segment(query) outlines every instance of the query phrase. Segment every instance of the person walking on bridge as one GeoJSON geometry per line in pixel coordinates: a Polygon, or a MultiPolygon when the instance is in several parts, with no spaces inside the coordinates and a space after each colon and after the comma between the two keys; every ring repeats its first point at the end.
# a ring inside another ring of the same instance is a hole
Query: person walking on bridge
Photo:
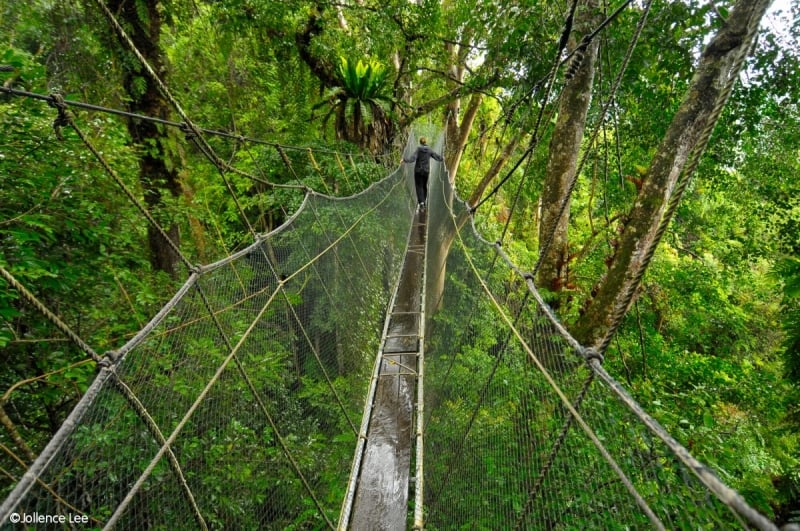
{"type": "Polygon", "coordinates": [[[419,146],[413,156],[407,159],[403,159],[404,163],[415,163],[414,174],[415,185],[418,204],[418,209],[424,209],[426,204],[427,196],[428,181],[430,172],[430,159],[432,158],[438,161],[443,161],[442,157],[427,146],[427,140],[424,136],[419,139],[419,146]]]}

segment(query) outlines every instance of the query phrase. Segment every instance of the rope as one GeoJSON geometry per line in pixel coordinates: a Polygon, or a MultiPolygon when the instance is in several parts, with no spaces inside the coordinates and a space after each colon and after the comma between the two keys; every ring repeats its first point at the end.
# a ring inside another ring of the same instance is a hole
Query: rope
{"type": "MultiPolygon", "coordinates": [[[[224,179],[225,163],[218,157],[213,149],[205,139],[200,129],[191,121],[178,102],[173,96],[167,86],[156,73],[145,57],[141,53],[111,12],[103,0],[94,0],[98,5],[119,37],[139,61],[152,81],[161,93],[169,102],[183,120],[182,128],[196,144],[201,151],[218,169],[224,179]]],[[[237,207],[243,216],[243,212],[234,195],[237,202],[237,207]]],[[[250,227],[249,220],[243,217],[244,222],[250,227]]],[[[230,184],[226,181],[226,186],[230,189],[230,184]]]]}
{"type": "Polygon", "coordinates": [[[91,152],[106,172],[118,185],[133,204],[147,220],[150,224],[160,235],[172,250],[190,271],[195,267],[181,251],[166,232],[117,174],[110,165],[77,125],[71,115],[66,111],[66,107],[61,96],[55,93],[51,97],[51,105],[58,109],[59,116],[54,125],[63,124],[68,125],[76,132],[83,143],[91,152]]]}
{"type": "MultiPolygon", "coordinates": [[[[267,141],[221,131],[198,127],[192,128],[185,122],[177,122],[154,117],[90,104],[76,101],[63,99],[63,105],[89,110],[103,112],[141,121],[151,122],[179,129],[191,140],[196,136],[195,131],[208,135],[218,136],[244,142],[263,145],[282,149],[288,151],[313,151],[318,153],[350,155],[350,153],[327,149],[296,146],[267,141]]],[[[300,189],[307,191],[308,187],[287,184],[275,183],[268,181],[233,167],[229,163],[219,160],[220,164],[228,171],[233,172],[259,183],[275,188],[300,189]]],[[[25,97],[50,103],[53,97],[52,95],[46,95],[0,86],[0,92],[19,97],[25,97]]],[[[207,157],[205,150],[201,149],[207,157]]]]}
{"type": "Polygon", "coordinates": [[[22,295],[25,300],[31,304],[85,353],[90,356],[92,360],[99,364],[106,363],[103,357],[100,356],[65,323],[56,315],[51,311],[8,271],[0,264],[0,275],[17,291],[22,295]]]}
{"type": "Polygon", "coordinates": [[[594,372],[635,416],[654,434],[661,439],[686,467],[693,472],[696,477],[728,507],[744,517],[756,528],[767,531],[778,531],[777,526],[772,522],[748,505],[746,501],[735,491],[720,481],[712,471],[693,457],[686,448],[680,444],[654,419],[644,411],[641,407],[617,381],[607,373],[600,364],[593,361],[588,364],[594,372]]]}
{"type": "MultiPolygon", "coordinates": [[[[300,328],[322,372],[324,377],[336,400],[352,429],[356,435],[358,432],[344,404],[331,380],[317,349],[314,345],[294,307],[285,289],[283,284],[279,284],[281,293],[297,324],[300,328]]],[[[290,160],[283,149],[279,145],[276,148],[281,158],[288,169],[295,179],[302,184],[302,182],[295,172],[290,160]]],[[[262,246],[261,249],[275,278],[279,278],[279,274],[275,270],[272,263],[266,255],[262,246]]],[[[358,255],[365,273],[368,272],[359,253],[358,255]]],[[[248,224],[250,230],[254,237],[258,238],[252,227],[248,224]]],[[[321,222],[318,217],[316,210],[312,210],[316,219],[321,222]]],[[[348,232],[348,239],[352,240],[350,232],[348,232]]],[[[338,254],[334,253],[334,254],[338,262],[338,254]]],[[[354,244],[357,254],[358,251],[354,244]]],[[[325,290],[327,294],[327,288],[325,290]]]]}
{"type": "MultiPolygon", "coordinates": [[[[8,392],[2,397],[0,397],[0,422],[6,429],[13,442],[17,447],[25,456],[31,462],[35,460],[36,455],[20,434],[14,423],[7,414],[4,407],[8,393],[8,392]]],[[[23,468],[27,468],[27,464],[8,449],[5,450],[16,459],[23,468]]]]}
{"type": "MultiPolygon", "coordinates": [[[[30,303],[58,328],[63,332],[97,363],[102,367],[109,365],[111,361],[109,357],[102,358],[63,322],[20,283],[4,268],[0,265],[0,274],[7,281],[30,303]]],[[[118,375],[112,370],[111,374],[115,383],[125,398],[144,422],[149,431],[160,443],[164,443],[164,437],[155,422],[127,385],[119,379],[118,375]]],[[[176,474],[178,481],[181,485],[198,523],[203,529],[207,528],[175,456],[170,449],[168,461],[176,474]]],[[[23,445],[23,449],[28,447],[23,445]]]]}
{"type": "Polygon", "coordinates": [[[277,288],[268,299],[235,347],[229,353],[217,369],[215,373],[186,412],[137,480],[131,487],[124,498],[117,506],[114,512],[108,520],[104,529],[113,529],[128,506],[163,456],[175,441],[185,425],[206,397],[213,386],[219,379],[225,369],[271,304],[277,293],[277,288]]]}
{"type": "MultiPolygon", "coordinates": [[[[312,341],[294,307],[291,303],[288,295],[281,284],[280,290],[295,320],[299,327],[323,374],[324,378],[336,401],[343,413],[354,434],[357,435],[358,431],[349,414],[324,365],[319,354],[318,349],[314,346],[312,341]]],[[[270,262],[270,267],[272,270],[272,265],[270,262]]]]}
{"type": "Polygon", "coordinates": [[[0,521],[6,522],[8,517],[35,484],[42,483],[40,478],[45,469],[50,465],[61,448],[75,429],[82,418],[103,388],[111,373],[109,364],[99,364],[100,371],[77,404],[62,423],[58,430],[39,454],[37,458],[25,472],[12,492],[0,505],[0,521]]]}
{"type": "MultiPolygon", "coordinates": [[[[602,366],[603,357],[600,349],[582,347],[559,321],[553,312],[543,299],[533,283],[533,276],[529,273],[523,273],[510,259],[500,246],[496,245],[497,251],[514,271],[525,278],[529,291],[545,315],[564,340],[585,359],[594,374],[600,378],[631,412],[679,458],[715,496],[737,515],[741,515],[759,529],[772,531],[777,530],[776,526],[748,504],[740,495],[719,480],[710,469],[698,461],[681,445],[654,419],[645,412],[641,407],[627,392],[602,366]]],[[[527,345],[521,340],[527,350],[527,345]]]]}
{"type": "MultiPolygon", "coordinates": [[[[335,241],[312,260],[299,268],[285,279],[279,281],[278,288],[274,291],[240,339],[220,366],[170,435],[119,505],[110,519],[106,524],[106,530],[114,527],[119,519],[169,447],[173,444],[178,435],[217,381],[226,367],[235,357],[241,346],[250,335],[266,311],[271,305],[278,291],[283,291],[283,286],[311,265],[320,257],[329,251],[351,232],[370,213],[378,206],[363,214],[335,241]]],[[[313,494],[304,476],[300,475],[299,478],[311,495],[321,515],[332,529],[333,526],[316,498],[313,494]]],[[[287,453],[288,449],[276,429],[275,433],[287,453]]],[[[299,467],[295,467],[298,472],[299,467]]]]}
{"type": "MultiPolygon", "coordinates": [[[[318,172],[322,184],[327,195],[333,197],[335,191],[331,191],[325,179],[322,169],[317,162],[310,147],[308,149],[307,154],[314,170],[318,172]]],[[[364,273],[368,274],[369,272],[358,247],[353,240],[349,238],[364,273]]],[[[285,163],[296,179],[300,180],[296,175],[289,159],[282,153],[285,163]]],[[[336,214],[340,222],[344,225],[345,221],[342,216],[340,211],[337,210],[336,214]]],[[[325,287],[325,291],[331,301],[334,301],[333,297],[325,287]]],[[[314,211],[315,218],[322,224],[322,220],[318,216],[316,211],[314,211]]],[[[341,161],[338,161],[343,172],[344,170],[341,161]]],[[[339,263],[338,253],[336,258],[339,263]]]]}
{"type": "MultiPolygon", "coordinates": [[[[71,504],[53,490],[51,486],[45,483],[37,477],[36,480],[37,485],[53,496],[57,503],[73,512],[74,513],[88,516],[92,522],[99,525],[101,522],[91,515],[85,514],[87,513],[71,504]]],[[[0,443],[0,448],[15,461],[24,468],[27,465],[7,447],[4,444],[0,443]]],[[[0,466],[0,471],[10,479],[13,483],[17,483],[20,480],[8,471],[1,467],[0,466]]]]}
{"type": "MultiPolygon", "coordinates": [[[[138,416],[145,424],[149,433],[162,445],[167,445],[166,440],[162,432],[155,421],[134,393],[112,368],[112,380],[116,387],[132,407],[138,416]]],[[[193,493],[186,480],[179,462],[171,447],[167,446],[167,456],[170,468],[171,468],[191,509],[196,522],[201,529],[207,530],[208,528],[194,497],[193,493]]]]}
{"type": "MultiPolygon", "coordinates": [[[[311,497],[314,501],[320,514],[328,523],[332,529],[332,526],[303,473],[302,473],[296,460],[290,451],[279,431],[273,418],[252,381],[244,368],[239,357],[234,354],[233,359],[239,373],[244,380],[251,394],[256,401],[261,411],[267,419],[273,432],[290,464],[311,497]]],[[[215,325],[228,350],[232,352],[235,348],[232,344],[221,323],[214,312],[208,299],[202,288],[198,285],[198,290],[204,305],[213,319],[215,325]]],[[[256,325],[260,319],[258,316],[253,322],[251,327],[256,325]]],[[[283,287],[279,281],[279,290],[283,287]]]]}
{"type": "Polygon", "coordinates": [[[570,11],[565,21],[564,26],[557,50],[549,73],[547,77],[547,83],[546,88],[533,130],[529,144],[526,150],[511,170],[506,175],[492,190],[492,191],[471,208],[472,213],[476,212],[482,205],[498,192],[503,185],[507,182],[516,170],[532,153],[538,145],[539,141],[538,133],[541,126],[546,104],[549,99],[553,89],[557,72],[560,65],[559,59],[567,45],[568,39],[572,29],[572,19],[577,6],[578,0],[573,0],[570,11]]]}
{"type": "MultiPolygon", "coordinates": [[[[618,7],[615,11],[599,24],[597,28],[585,36],[583,38],[580,44],[568,55],[562,61],[562,65],[574,58],[573,56],[581,55],[583,50],[590,44],[594,37],[607,27],[610,23],[614,21],[617,17],[633,0],[626,0],[623,4],[618,7]]],[[[573,68],[571,64],[570,69],[573,68]]]]}
{"type": "MultiPolygon", "coordinates": [[[[571,78],[574,71],[581,63],[583,51],[598,34],[617,18],[622,11],[631,4],[632,0],[627,0],[610,15],[596,28],[584,37],[578,46],[564,58],[560,59],[566,46],[572,27],[572,21],[577,2],[577,0],[573,0],[570,11],[565,22],[565,26],[559,42],[559,47],[553,67],[546,78],[548,82],[546,94],[542,101],[548,101],[558,68],[572,59],[573,61],[569,69],[567,79],[571,78]]],[[[492,191],[477,204],[470,209],[473,213],[498,191],[510,178],[513,173],[532,152],[535,148],[539,140],[537,136],[541,122],[541,117],[545,105],[542,104],[529,146],[515,165],[492,191]]],[[[649,0],[645,12],[649,11],[649,7],[653,0],[649,0]]],[[[542,84],[541,80],[534,84],[534,89],[542,84]]]]}
{"type": "MultiPolygon", "coordinates": [[[[59,118],[56,123],[57,128],[63,126],[61,125],[67,124],[71,125],[76,131],[87,146],[98,158],[106,169],[117,181],[123,188],[133,200],[132,194],[125,188],[123,183],[118,179],[113,171],[97,152],[88,141],[64,110],[64,106],[59,101],[57,98],[53,98],[54,105],[59,109],[59,118]]],[[[173,436],[169,439],[164,439],[163,435],[156,429],[154,433],[154,437],[158,440],[162,442],[162,448],[158,455],[155,459],[156,461],[160,459],[161,455],[166,452],[168,453],[168,458],[173,466],[175,463],[173,459],[172,452],[170,447],[173,441],[179,430],[173,433],[173,436]]],[[[134,409],[136,409],[140,416],[144,420],[151,432],[153,432],[152,428],[154,424],[152,422],[148,422],[148,417],[146,413],[143,416],[141,408],[136,408],[134,400],[134,409]]],[[[119,517],[125,509],[124,505],[123,507],[119,507],[115,514],[114,519],[107,525],[112,526],[115,520],[119,518],[119,517]]],[[[348,236],[354,227],[360,223],[360,221],[364,219],[365,214],[352,226],[345,233],[342,237],[346,235],[348,236]]],[[[198,518],[198,523],[204,528],[204,524],[202,521],[202,516],[199,515],[199,511],[195,510],[195,513],[198,518]]],[[[340,238],[335,242],[334,242],[327,248],[325,252],[329,250],[342,239],[340,238]]],[[[181,482],[185,484],[185,482],[182,478],[179,468],[177,470],[177,474],[181,481],[181,482]]],[[[307,265],[295,272],[292,276],[296,275],[305,268],[308,264],[307,265]]],[[[152,220],[147,214],[146,209],[140,208],[147,217],[152,220]]],[[[122,355],[120,355],[114,359],[118,361],[122,359],[122,355]]],[[[188,497],[192,500],[191,492],[189,492],[187,487],[188,497]]],[[[123,392],[130,401],[131,398],[130,394],[127,394],[123,392]]],[[[136,492],[130,492],[128,497],[132,497],[136,492]]],[[[320,506],[320,510],[323,517],[327,518],[323,512],[320,506]]],[[[80,343],[80,338],[74,335],[74,339],[77,339],[80,343]]],[[[122,389],[125,389],[123,382],[118,382],[123,386],[122,389]]],[[[252,383],[248,381],[248,385],[252,388],[252,383]]],[[[12,285],[16,285],[11,278],[12,285]]],[[[288,456],[290,460],[292,459],[290,453],[288,456]]],[[[46,307],[45,309],[42,305],[42,309],[46,312],[46,307]]],[[[276,434],[279,436],[277,430],[275,430],[276,434]]],[[[92,357],[100,358],[96,355],[92,357]]],[[[187,414],[191,416],[191,411],[187,414]]],[[[288,447],[284,449],[288,452],[288,447]]],[[[145,475],[150,474],[147,471],[145,475]]],[[[85,351],[88,347],[84,347],[85,351]]],[[[317,357],[319,361],[319,357],[317,353],[317,357]]],[[[197,507],[193,503],[193,507],[197,507]]],[[[238,364],[238,357],[236,361],[238,364]]],[[[243,376],[247,379],[246,375],[243,376]]],[[[214,315],[212,312],[212,318],[214,315]]],[[[200,398],[202,400],[202,394],[200,398]]],[[[188,419],[188,416],[184,418],[188,419]]],[[[310,261],[313,262],[314,260],[310,261]]],[[[306,336],[309,341],[308,337],[306,336]]],[[[262,408],[263,410],[263,403],[262,408]]],[[[312,495],[313,498],[313,492],[312,495]]]]}
{"type": "MultiPolygon", "coordinates": [[[[633,0],[626,0],[615,12],[610,15],[596,28],[584,37],[579,45],[562,59],[558,60],[563,53],[562,48],[556,56],[558,62],[556,66],[563,66],[571,61],[570,70],[578,67],[579,63],[574,56],[579,53],[582,54],[586,47],[595,36],[617,18],[617,17],[633,0]]],[[[530,90],[511,104],[509,110],[502,114],[508,123],[516,110],[524,101],[529,100],[536,91],[552,76],[549,72],[546,76],[533,83],[530,90]]],[[[559,42],[559,46],[564,41],[565,37],[571,29],[573,15],[575,4],[573,3],[571,7],[570,12],[565,22],[559,42]]],[[[500,119],[499,117],[488,129],[495,128],[500,119]]],[[[473,209],[474,210],[483,203],[483,201],[473,209]]],[[[566,79],[570,79],[571,75],[565,76],[566,79]]],[[[496,191],[489,194],[493,195],[496,191]]]]}
{"type": "MultiPolygon", "coordinates": [[[[475,265],[470,257],[460,233],[457,233],[459,243],[466,259],[475,276],[500,317],[513,333],[526,353],[566,408],[588,437],[634,499],[636,503],[649,519],[656,529],[664,529],[663,524],[640,494],[627,476],[580,414],[574,407],[563,391],[550,374],[514,325],[485,282],[478,273],[475,265]]],[[[582,348],[580,352],[585,352],[582,348]]]]}
{"type": "MultiPolygon", "coordinates": [[[[532,507],[533,503],[541,488],[547,475],[552,467],[558,454],[563,446],[574,419],[571,415],[567,415],[566,419],[555,442],[552,447],[545,464],[542,468],[528,494],[525,506],[518,516],[516,524],[514,528],[516,530],[524,528],[525,521],[532,507]]],[[[586,397],[595,374],[590,371],[573,405],[577,411],[586,397]]]]}

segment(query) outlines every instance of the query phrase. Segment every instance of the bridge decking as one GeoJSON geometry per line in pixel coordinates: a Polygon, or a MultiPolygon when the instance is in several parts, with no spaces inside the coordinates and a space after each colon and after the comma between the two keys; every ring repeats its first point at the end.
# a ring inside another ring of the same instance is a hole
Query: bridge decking
{"type": "Polygon", "coordinates": [[[405,530],[408,514],[409,479],[414,443],[414,412],[417,366],[421,345],[421,304],[425,251],[426,212],[422,211],[416,214],[394,305],[389,318],[389,322],[381,353],[382,359],[350,524],[350,528],[356,530],[405,530]]]}

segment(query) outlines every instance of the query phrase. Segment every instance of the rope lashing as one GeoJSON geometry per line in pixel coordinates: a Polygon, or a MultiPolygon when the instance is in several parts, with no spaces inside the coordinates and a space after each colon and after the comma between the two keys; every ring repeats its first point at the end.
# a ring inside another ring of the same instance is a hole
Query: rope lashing
{"type": "Polygon", "coordinates": [[[67,108],[63,96],[59,93],[52,93],[48,99],[48,106],[55,108],[59,112],[53,122],[53,126],[54,132],[58,140],[62,141],[65,140],[61,131],[62,128],[70,125],[70,119],[67,114],[67,108]]]}
{"type": "Polygon", "coordinates": [[[585,57],[585,52],[591,42],[591,38],[587,34],[582,40],[574,52],[567,70],[565,74],[565,80],[571,80],[576,75],[578,70],[581,66],[585,57]]]}
{"type": "Polygon", "coordinates": [[[603,354],[593,347],[588,347],[590,348],[585,348],[580,351],[580,353],[586,360],[591,365],[592,361],[596,361],[600,364],[604,363],[604,358],[603,354]]]}
{"type": "Polygon", "coordinates": [[[198,132],[196,128],[193,124],[185,122],[181,122],[179,127],[182,132],[187,140],[194,140],[198,136],[198,132]]]}

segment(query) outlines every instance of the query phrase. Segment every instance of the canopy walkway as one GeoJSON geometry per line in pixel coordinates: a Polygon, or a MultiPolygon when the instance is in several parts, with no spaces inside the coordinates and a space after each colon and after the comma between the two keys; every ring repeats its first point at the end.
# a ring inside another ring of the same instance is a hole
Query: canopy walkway
{"type": "Polygon", "coordinates": [[[121,349],[98,358],[98,376],[54,438],[26,471],[0,508],[0,526],[11,528],[15,518],[80,517],[96,528],[357,529],[547,529],[776,528],[670,437],[602,367],[602,356],[575,343],[542,300],[529,276],[514,266],[499,245],[484,241],[474,230],[468,208],[455,197],[444,167],[435,163],[427,213],[416,213],[411,168],[400,168],[356,196],[340,200],[309,191],[301,209],[277,230],[257,237],[249,247],[215,263],[194,268],[183,286],[155,317],[121,349]]]}
{"type": "MultiPolygon", "coordinates": [[[[500,244],[487,243],[473,228],[471,212],[455,195],[445,168],[434,162],[427,213],[416,213],[411,168],[399,168],[357,195],[342,200],[307,190],[302,206],[284,225],[266,235],[254,232],[251,245],[217,262],[196,267],[174,246],[190,273],[182,287],[143,328],[118,350],[99,355],[1,266],[0,273],[27,303],[37,308],[98,364],[97,376],[56,434],[31,464],[18,459],[4,475],[19,481],[0,506],[0,529],[28,526],[117,529],[686,529],[777,528],[671,437],[603,367],[601,353],[583,347],[570,336],[540,296],[530,274],[513,265],[500,244]]],[[[180,127],[215,166],[236,201],[227,173],[244,173],[221,160],[203,136],[220,133],[196,128],[102,2],[98,5],[183,121],[160,125],[180,127]]],[[[67,102],[54,96],[45,98],[58,112],[56,130],[69,125],[152,226],[161,227],[67,114],[67,102]]],[[[282,146],[275,145],[290,174],[294,172],[282,146]]],[[[2,93],[31,96],[0,86],[2,93]]]]}

